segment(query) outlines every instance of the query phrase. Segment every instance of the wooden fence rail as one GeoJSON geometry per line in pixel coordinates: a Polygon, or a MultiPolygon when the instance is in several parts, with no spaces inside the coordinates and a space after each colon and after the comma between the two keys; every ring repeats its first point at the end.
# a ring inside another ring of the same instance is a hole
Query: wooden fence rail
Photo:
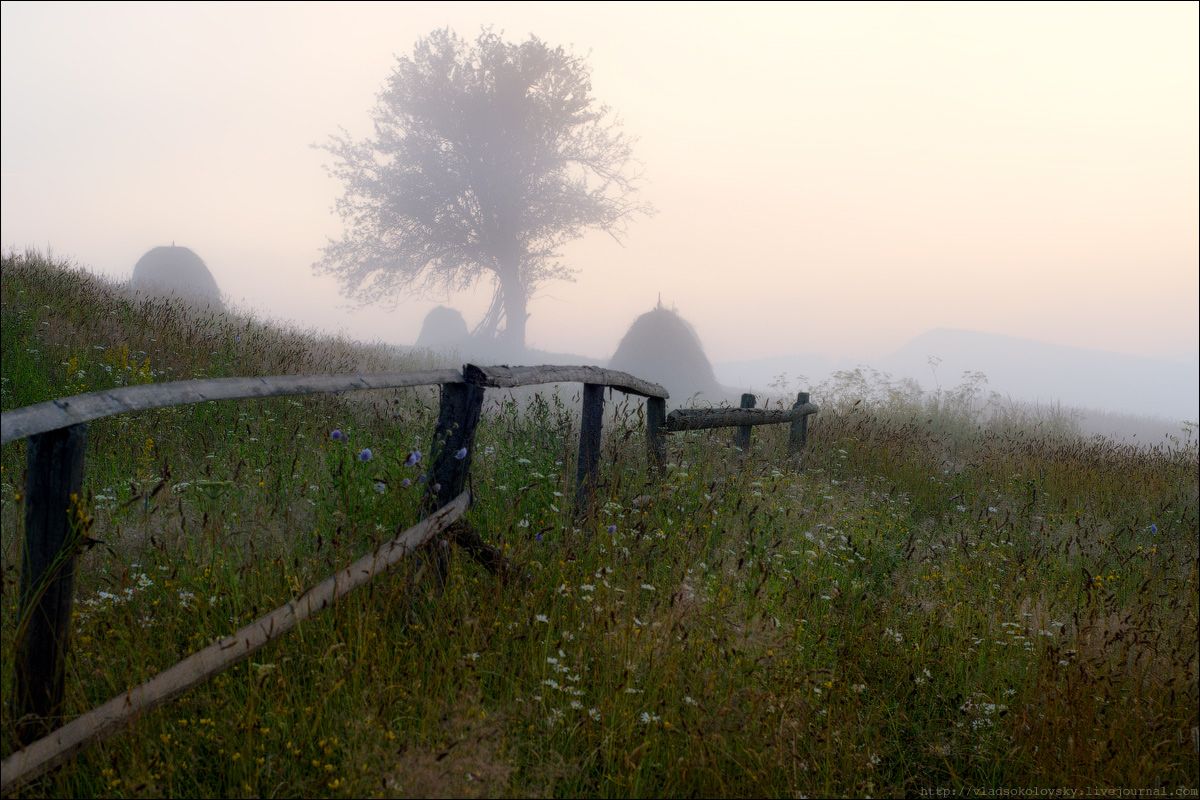
{"type": "Polygon", "coordinates": [[[462,383],[464,377],[456,370],[430,370],[424,371],[205,379],[130,386],[53,400],[4,412],[0,426],[0,445],[36,434],[123,413],[220,400],[230,400],[342,391],[403,388],[430,385],[462,383]]]}
{"type": "Polygon", "coordinates": [[[666,427],[669,432],[740,426],[752,426],[790,422],[807,417],[817,411],[817,406],[811,403],[805,403],[788,409],[730,408],[696,409],[676,409],[667,416],[666,427]]]}
{"type": "Polygon", "coordinates": [[[458,498],[391,541],[280,607],[135,687],[117,696],[10,755],[0,766],[0,795],[7,795],[23,784],[73,757],[91,744],[113,735],[139,716],[163,705],[248,657],[294,628],[307,618],[329,607],[336,601],[398,563],[461,517],[470,505],[470,492],[463,492],[458,498]]]}
{"type": "MultiPolygon", "coordinates": [[[[678,410],[666,416],[664,387],[622,372],[587,366],[484,367],[468,364],[462,370],[206,379],[127,387],[58,399],[0,414],[0,445],[28,437],[24,540],[21,548],[20,630],[12,706],[23,747],[4,759],[0,795],[5,795],[93,743],[114,733],[136,716],[161,705],[232,665],[400,560],[461,517],[471,500],[467,484],[485,389],[569,382],[584,383],[582,421],[576,482],[576,509],[589,508],[598,470],[605,387],[647,398],[647,440],[652,469],[660,470],[665,462],[665,433],[728,426],[739,426],[739,447],[749,448],[749,426],[792,421],[791,454],[804,446],[807,417],[818,410],[802,392],[792,410],[753,410],[753,395],[744,395],[742,409],[678,410]],[[88,422],[118,414],[211,401],[331,392],[403,388],[440,385],[441,397],[422,521],[376,551],[217,644],[190,656],[152,679],[60,728],[76,560],[83,529],[73,521],[79,512],[88,422]]],[[[503,554],[469,531],[458,540],[493,573],[506,564],[503,554]]],[[[435,563],[444,578],[445,555],[438,549],[435,563]]]]}
{"type": "Polygon", "coordinates": [[[751,426],[791,422],[792,426],[789,437],[788,454],[794,455],[805,447],[807,439],[807,419],[810,415],[818,413],[819,407],[809,402],[809,392],[800,392],[794,405],[788,409],[754,409],[754,396],[749,394],[742,395],[742,408],[676,409],[667,416],[662,424],[663,429],[668,432],[686,431],[727,427],[739,428],[734,445],[744,452],[749,451],[751,426]]]}

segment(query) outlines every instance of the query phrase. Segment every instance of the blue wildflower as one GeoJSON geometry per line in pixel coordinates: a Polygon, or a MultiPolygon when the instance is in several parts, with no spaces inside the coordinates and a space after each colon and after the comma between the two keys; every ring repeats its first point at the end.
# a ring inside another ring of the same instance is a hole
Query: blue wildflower
{"type": "Polygon", "coordinates": [[[1157,525],[1152,523],[1149,527],[1149,530],[1152,536],[1157,535],[1157,525]]]}
{"type": "Polygon", "coordinates": [[[412,450],[404,462],[404,466],[413,466],[420,462],[422,455],[419,450],[412,450]]]}
{"type": "Polygon", "coordinates": [[[410,479],[406,478],[401,481],[400,485],[402,488],[406,488],[410,486],[411,484],[410,479]]]}
{"type": "Polygon", "coordinates": [[[340,429],[334,429],[331,434],[331,438],[336,441],[341,440],[349,438],[344,435],[340,429]]]}
{"type": "Polygon", "coordinates": [[[360,461],[365,462],[370,461],[372,457],[372,453],[369,448],[365,448],[360,452],[358,457],[360,461]]]}
{"type": "Polygon", "coordinates": [[[543,541],[543,534],[539,533],[535,535],[535,540],[539,542],[543,541]]]}
{"type": "Polygon", "coordinates": [[[467,448],[463,447],[455,453],[454,458],[457,460],[461,460],[465,458],[467,454],[467,448]]]}
{"type": "Polygon", "coordinates": [[[606,530],[607,530],[607,533],[612,534],[616,533],[617,529],[617,527],[614,523],[614,525],[609,525],[606,530]]]}

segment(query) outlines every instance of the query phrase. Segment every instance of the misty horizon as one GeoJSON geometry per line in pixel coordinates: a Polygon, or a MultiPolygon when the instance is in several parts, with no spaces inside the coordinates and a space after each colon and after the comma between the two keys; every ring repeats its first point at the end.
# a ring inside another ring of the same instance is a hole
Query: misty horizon
{"type": "Polygon", "coordinates": [[[607,360],[633,321],[661,300],[693,325],[712,364],[816,353],[836,363],[881,363],[904,344],[937,329],[957,329],[1186,364],[1195,361],[1200,323],[1197,209],[1197,10],[1190,4],[1112,4],[1075,6],[697,6],[687,16],[655,5],[609,9],[583,3],[548,15],[539,5],[303,6],[295,9],[110,5],[53,7],[6,3],[3,7],[3,244],[52,250],[99,274],[125,281],[143,253],[175,242],[199,255],[228,299],[262,317],[364,339],[411,345],[431,307],[449,305],[474,326],[488,306],[492,287],[422,299],[396,297],[397,307],[350,308],[331,278],[312,275],[322,247],[344,229],[331,209],[341,189],[321,168],[329,156],[313,148],[343,127],[357,136],[369,132],[369,110],[396,61],[431,31],[447,26],[468,39],[490,24],[512,42],[533,35],[587,59],[596,99],[620,117],[648,180],[643,195],[660,213],[632,223],[623,246],[593,231],[562,251],[578,279],[544,285],[529,301],[529,347],[607,360]]]}

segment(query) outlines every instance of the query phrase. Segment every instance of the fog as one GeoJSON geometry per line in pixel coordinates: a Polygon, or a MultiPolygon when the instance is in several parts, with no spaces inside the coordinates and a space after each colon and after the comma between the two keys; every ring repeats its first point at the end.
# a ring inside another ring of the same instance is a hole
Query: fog
{"type": "Polygon", "coordinates": [[[312,266],[343,225],[332,209],[344,188],[323,170],[330,154],[314,147],[345,128],[354,138],[371,135],[369,112],[394,65],[424,35],[447,25],[469,41],[486,25],[513,42],[534,35],[588,58],[595,97],[619,115],[647,179],[641,194],[659,213],[632,221],[623,244],[597,232],[562,250],[578,280],[547,285],[529,302],[529,346],[599,360],[612,356],[632,322],[662,300],[690,323],[722,380],[720,364],[814,353],[832,364],[881,363],[930,330],[955,329],[1191,366],[1197,361],[1200,300],[1198,225],[1200,23],[1196,3],[936,4],[525,4],[521,3],[323,4],[6,4],[2,5],[2,245],[50,250],[102,275],[124,279],[151,248],[177,243],[201,256],[226,297],[262,316],[370,340],[412,345],[430,308],[447,304],[474,326],[491,300],[491,285],[448,297],[395,298],[395,307],[351,308],[331,277],[314,277],[312,266]]]}

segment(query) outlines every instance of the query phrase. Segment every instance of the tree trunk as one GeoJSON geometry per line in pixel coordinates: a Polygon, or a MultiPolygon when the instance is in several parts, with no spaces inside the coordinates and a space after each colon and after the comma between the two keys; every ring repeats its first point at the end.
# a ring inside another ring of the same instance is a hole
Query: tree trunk
{"type": "Polygon", "coordinates": [[[525,350],[526,321],[528,316],[526,288],[520,279],[518,269],[514,268],[498,275],[503,293],[505,326],[501,339],[507,355],[513,357],[523,355],[525,350]]]}

